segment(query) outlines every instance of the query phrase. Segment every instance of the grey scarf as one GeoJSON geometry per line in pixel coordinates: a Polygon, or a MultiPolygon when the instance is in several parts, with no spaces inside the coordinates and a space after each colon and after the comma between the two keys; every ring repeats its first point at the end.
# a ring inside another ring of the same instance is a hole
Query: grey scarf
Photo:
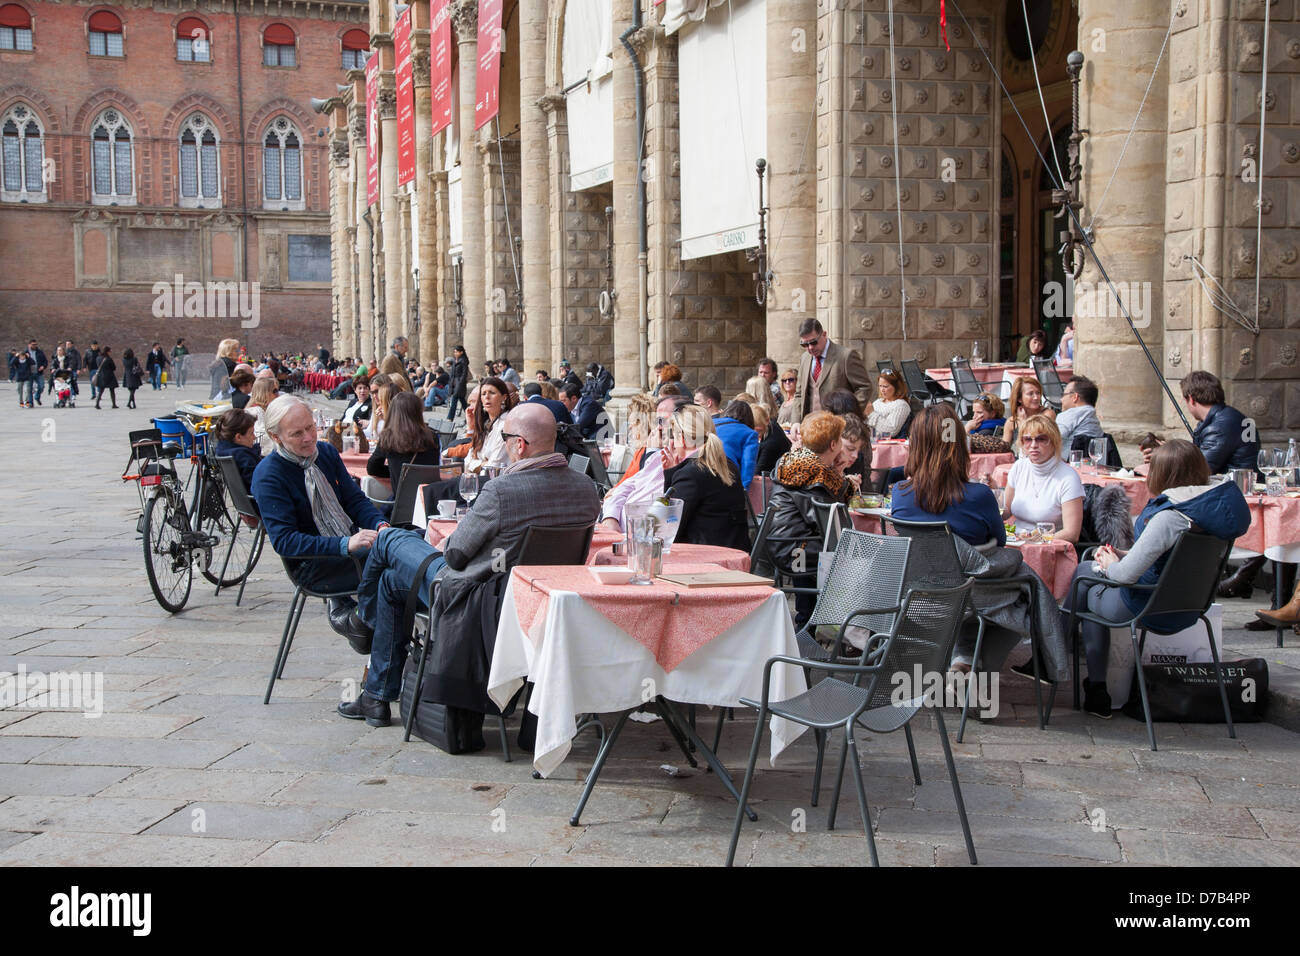
{"type": "Polygon", "coordinates": [[[330,483],[317,462],[319,448],[315,448],[310,458],[296,455],[277,443],[276,453],[303,469],[305,485],[309,498],[313,520],[320,535],[326,537],[351,537],[353,522],[341,505],[330,483]]]}

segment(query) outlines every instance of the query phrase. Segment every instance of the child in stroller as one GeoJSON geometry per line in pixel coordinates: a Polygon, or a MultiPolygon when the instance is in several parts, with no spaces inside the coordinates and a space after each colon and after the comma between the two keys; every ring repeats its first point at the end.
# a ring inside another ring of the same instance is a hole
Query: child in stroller
{"type": "Polygon", "coordinates": [[[75,400],[72,393],[70,378],[70,372],[66,370],[61,370],[55,373],[54,384],[54,390],[56,397],[55,408],[68,408],[75,407],[75,400]]]}

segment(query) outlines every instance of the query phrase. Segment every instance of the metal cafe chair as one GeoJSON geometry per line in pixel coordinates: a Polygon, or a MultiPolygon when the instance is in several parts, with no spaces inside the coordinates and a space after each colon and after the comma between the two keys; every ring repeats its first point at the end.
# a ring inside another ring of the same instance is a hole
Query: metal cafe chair
{"type": "MultiPolygon", "coordinates": [[[[358,591],[355,587],[344,590],[323,590],[303,584],[299,579],[297,573],[307,562],[324,560],[339,561],[337,554],[289,558],[281,557],[287,575],[295,588],[276,658],[264,697],[264,705],[269,703],[276,680],[282,678],[288,655],[308,598],[318,598],[326,600],[335,598],[354,597],[358,591]]],[[[357,565],[358,579],[362,568],[353,555],[353,563],[357,565]]]]}
{"type": "Polygon", "coordinates": [[[1051,360],[1038,357],[1031,357],[1031,364],[1042,393],[1044,402],[1058,412],[1061,410],[1064,387],[1051,360]]]}
{"type": "MultiPolygon", "coordinates": [[[[228,496],[240,519],[247,519],[255,529],[253,542],[246,565],[240,578],[240,585],[235,606],[240,605],[247,580],[259,557],[265,541],[266,533],[258,508],[246,489],[237,464],[231,456],[214,456],[221,470],[223,480],[228,496]]],[[[235,540],[243,520],[235,520],[227,550],[218,579],[215,595],[219,595],[234,548],[235,540]]]]}

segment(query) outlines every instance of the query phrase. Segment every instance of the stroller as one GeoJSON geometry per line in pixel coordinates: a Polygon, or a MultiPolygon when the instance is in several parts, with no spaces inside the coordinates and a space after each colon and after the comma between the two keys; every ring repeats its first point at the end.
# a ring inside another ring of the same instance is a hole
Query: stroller
{"type": "Polygon", "coordinates": [[[75,407],[75,399],[72,392],[69,373],[65,372],[58,372],[53,381],[53,391],[56,397],[54,408],[70,408],[75,407]]]}

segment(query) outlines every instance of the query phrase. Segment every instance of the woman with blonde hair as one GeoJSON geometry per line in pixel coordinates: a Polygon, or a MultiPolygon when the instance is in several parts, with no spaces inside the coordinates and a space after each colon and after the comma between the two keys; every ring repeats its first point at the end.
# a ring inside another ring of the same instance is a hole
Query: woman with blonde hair
{"type": "Polygon", "coordinates": [[[399,391],[397,387],[381,375],[376,377],[376,384],[373,389],[374,400],[372,407],[372,416],[365,429],[367,437],[372,440],[377,439],[384,427],[389,405],[392,399],[399,391]]]}
{"type": "Polygon", "coordinates": [[[753,376],[746,381],[745,393],[753,398],[746,400],[753,404],[761,404],[768,410],[770,418],[775,418],[779,410],[771,391],[765,379],[761,376],[753,376]]]}
{"type": "Polygon", "coordinates": [[[259,443],[262,456],[273,453],[275,449],[274,441],[267,432],[262,419],[267,406],[280,395],[277,379],[272,376],[265,376],[255,379],[245,410],[255,419],[254,433],[259,443]]]}
{"type": "Polygon", "coordinates": [[[783,400],[778,412],[777,421],[779,425],[794,425],[798,420],[799,412],[795,400],[795,395],[797,388],[798,371],[794,368],[787,368],[780,374],[779,383],[783,400]]]}
{"type": "Polygon", "coordinates": [[[230,396],[229,376],[235,371],[240,345],[239,340],[234,338],[226,338],[219,343],[214,361],[210,367],[211,383],[210,397],[214,402],[230,396]]]}
{"type": "Polygon", "coordinates": [[[1058,538],[1072,542],[1078,542],[1082,526],[1084,507],[1084,491],[1082,482],[1076,470],[1061,458],[1062,437],[1054,421],[1045,414],[1029,417],[1020,428],[1022,455],[1010,469],[1004,497],[1004,511],[1015,519],[1017,532],[1033,532],[1038,523],[1051,522],[1058,538]]]}
{"type": "Polygon", "coordinates": [[[771,407],[760,402],[751,403],[754,419],[754,429],[759,438],[759,449],[755,466],[757,474],[762,475],[771,471],[782,456],[791,449],[791,443],[784,431],[776,422],[776,413],[771,407]]]}
{"type": "Polygon", "coordinates": [[[721,441],[716,435],[711,417],[703,408],[692,404],[680,407],[673,414],[666,444],[663,450],[665,496],[683,500],[683,511],[676,540],[694,544],[710,544],[748,551],[749,541],[744,490],[736,467],[728,458],[721,441]]]}

